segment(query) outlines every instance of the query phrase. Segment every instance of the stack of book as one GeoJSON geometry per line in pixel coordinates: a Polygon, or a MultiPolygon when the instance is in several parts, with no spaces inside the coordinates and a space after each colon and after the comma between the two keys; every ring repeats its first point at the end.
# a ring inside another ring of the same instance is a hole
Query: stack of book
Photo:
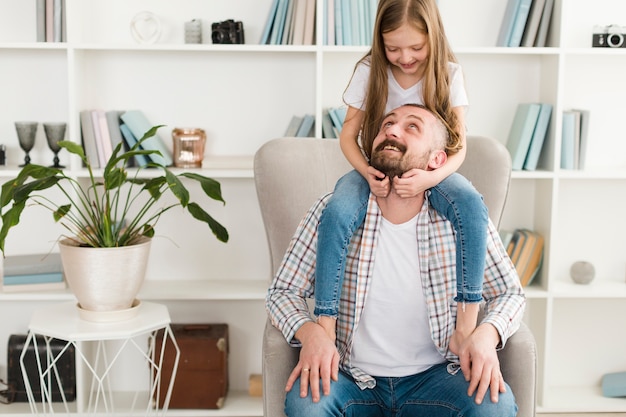
{"type": "Polygon", "coordinates": [[[66,23],[65,0],[36,0],[36,36],[37,42],[66,42],[66,23]]]}
{"type": "Polygon", "coordinates": [[[561,169],[582,170],[585,168],[586,153],[587,149],[590,112],[588,110],[575,109],[563,111],[562,125],[561,165],[561,169]]]}
{"type": "Polygon", "coordinates": [[[315,130],[315,120],[313,114],[305,114],[304,116],[300,116],[294,115],[291,119],[287,128],[284,134],[285,137],[313,137],[315,130]]]}
{"type": "Polygon", "coordinates": [[[324,34],[324,44],[331,45],[371,45],[378,0],[325,0],[325,5],[324,9],[326,26],[324,34]]]}
{"type": "Polygon", "coordinates": [[[501,25],[496,45],[504,47],[542,47],[546,46],[547,36],[554,6],[554,0],[508,0],[503,19],[501,25]]]}
{"type": "Polygon", "coordinates": [[[267,20],[261,37],[260,44],[285,45],[289,44],[294,45],[313,45],[315,41],[315,22],[316,0],[273,0],[267,20]]]}
{"type": "Polygon", "coordinates": [[[60,255],[56,253],[38,254],[8,256],[3,259],[2,278],[2,292],[34,291],[62,289],[66,287],[60,255]]]}
{"type": "Polygon", "coordinates": [[[543,145],[548,134],[548,130],[552,112],[552,105],[547,103],[519,103],[508,136],[506,146],[512,158],[512,170],[536,170],[543,145]]]}
{"type": "MultiPolygon", "coordinates": [[[[322,132],[323,138],[338,138],[340,134],[347,111],[347,107],[339,107],[327,108],[323,110],[322,121],[322,132]]],[[[303,116],[293,115],[284,134],[285,137],[313,137],[315,134],[315,117],[311,114],[306,114],[303,116]]]]}
{"type": "Polygon", "coordinates": [[[533,231],[525,229],[517,229],[512,232],[508,231],[500,231],[504,246],[515,267],[523,287],[530,284],[537,275],[542,263],[543,258],[544,242],[543,236],[533,231]]]}
{"type": "MultiPolygon", "coordinates": [[[[121,143],[125,149],[130,149],[153,126],[140,110],[121,111],[83,110],[80,114],[83,149],[94,168],[104,168],[116,146],[121,143]]],[[[173,161],[171,153],[160,136],[157,134],[142,143],[142,149],[159,151],[160,155],[155,153],[148,155],[136,155],[134,161],[128,161],[137,166],[144,166],[151,161],[166,166],[171,165],[173,161]]]]}

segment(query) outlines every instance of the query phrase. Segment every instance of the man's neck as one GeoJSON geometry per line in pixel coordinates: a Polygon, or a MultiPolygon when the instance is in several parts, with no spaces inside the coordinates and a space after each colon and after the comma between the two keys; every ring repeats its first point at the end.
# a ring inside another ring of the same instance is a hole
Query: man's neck
{"type": "Polygon", "coordinates": [[[382,213],[383,217],[393,224],[401,224],[407,222],[418,214],[421,210],[424,200],[424,193],[422,193],[416,197],[404,198],[397,195],[392,187],[389,196],[382,198],[377,196],[377,203],[382,213]]]}

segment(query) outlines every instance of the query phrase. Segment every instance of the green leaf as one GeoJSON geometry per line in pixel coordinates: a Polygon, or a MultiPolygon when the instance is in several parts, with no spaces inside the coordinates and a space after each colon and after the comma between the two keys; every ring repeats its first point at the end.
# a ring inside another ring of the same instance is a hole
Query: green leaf
{"type": "Polygon", "coordinates": [[[224,243],[228,242],[229,236],[227,230],[218,222],[214,219],[196,203],[192,202],[187,205],[188,210],[192,215],[193,217],[208,224],[213,233],[219,241],[224,242],[224,243]]]}
{"type": "Polygon", "coordinates": [[[152,178],[146,182],[143,189],[147,190],[150,194],[153,199],[157,200],[161,197],[162,193],[161,189],[166,182],[165,178],[161,176],[161,177],[152,178]]]}
{"type": "Polygon", "coordinates": [[[4,253],[5,242],[8,232],[11,228],[19,223],[20,216],[27,202],[23,201],[22,202],[13,204],[10,209],[5,212],[2,216],[2,227],[0,230],[0,249],[4,253]]]}
{"type": "Polygon", "coordinates": [[[121,187],[125,183],[127,176],[127,171],[123,168],[114,168],[105,173],[104,182],[105,182],[104,186],[105,190],[112,190],[121,187]]]}
{"type": "Polygon", "coordinates": [[[25,184],[16,187],[14,191],[13,198],[15,202],[19,202],[27,200],[31,195],[35,191],[39,191],[44,190],[53,186],[57,184],[60,179],[59,177],[46,177],[44,178],[35,180],[25,184]]]}
{"type": "Polygon", "coordinates": [[[172,192],[178,199],[183,207],[186,207],[189,202],[189,192],[177,176],[167,169],[165,169],[165,174],[169,188],[172,192]]]}
{"type": "Polygon", "coordinates": [[[86,159],[83,147],[80,145],[74,142],[70,141],[64,141],[66,140],[58,142],[58,143],[60,147],[65,148],[69,152],[77,155],[81,157],[81,159],[85,160],[86,159]]]}
{"type": "Polygon", "coordinates": [[[72,206],[71,204],[67,204],[67,205],[60,206],[57,210],[53,212],[53,217],[55,222],[57,222],[63,218],[70,210],[72,206]]]}
{"type": "Polygon", "coordinates": [[[219,182],[211,178],[194,173],[182,173],[181,176],[195,180],[199,182],[206,195],[212,199],[218,201],[220,201],[225,204],[224,200],[221,193],[221,186],[219,182]]]}

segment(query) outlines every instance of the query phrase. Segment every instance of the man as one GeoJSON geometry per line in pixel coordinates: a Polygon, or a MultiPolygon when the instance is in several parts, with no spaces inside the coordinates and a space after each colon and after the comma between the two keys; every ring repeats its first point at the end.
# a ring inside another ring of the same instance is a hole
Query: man
{"type": "Polygon", "coordinates": [[[517,408],[511,389],[503,381],[496,352],[517,329],[522,317],[525,301],[518,277],[494,227],[490,224],[483,296],[487,304],[485,317],[469,338],[452,353],[449,344],[455,326],[456,308],[455,239],[452,225],[429,206],[427,193],[411,199],[401,198],[394,192],[393,179],[412,168],[435,169],[447,161],[444,147],[448,133],[439,118],[422,106],[406,105],[393,111],[384,118],[379,135],[374,139],[371,164],[392,178],[391,192],[384,198],[370,197],[365,222],[351,239],[341,296],[336,345],[309,315],[306,299],[313,296],[317,224],[329,196],[322,197],[309,211],[300,225],[268,292],[267,309],[272,322],[293,346],[302,345],[299,361],[287,382],[286,414],[290,417],[341,416],[502,416],[516,416],[517,408]]]}

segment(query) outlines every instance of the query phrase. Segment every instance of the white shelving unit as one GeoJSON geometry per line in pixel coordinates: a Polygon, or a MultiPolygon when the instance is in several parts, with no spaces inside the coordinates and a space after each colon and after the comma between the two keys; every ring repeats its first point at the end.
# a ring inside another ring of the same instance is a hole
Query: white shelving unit
{"type": "MultiPolygon", "coordinates": [[[[322,45],[322,30],[316,31],[317,46],[258,45],[272,0],[179,0],[66,0],[68,43],[35,43],[35,2],[0,0],[0,101],[3,111],[0,121],[0,143],[7,145],[8,165],[0,169],[0,181],[14,176],[24,155],[17,144],[13,121],[67,121],[69,140],[80,141],[79,111],[93,108],[142,110],[153,123],[167,125],[159,132],[167,141],[174,126],[193,126],[205,129],[208,136],[204,173],[221,181],[227,206],[212,203],[208,208],[230,231],[231,241],[222,245],[195,222],[169,215],[159,223],[142,298],[167,304],[174,322],[228,322],[231,333],[230,371],[232,395],[223,410],[173,411],[167,415],[202,416],[261,416],[261,401],[246,396],[248,374],[261,372],[261,337],[264,320],[263,299],[270,274],[266,241],[252,178],[252,156],[261,144],[283,134],[293,114],[316,114],[316,135],[320,136],[322,109],[338,105],[355,63],[368,48],[322,45]],[[246,45],[184,45],[183,23],[194,18],[202,19],[207,42],[211,22],[233,18],[244,22],[246,45]],[[129,24],[134,15],[148,9],[160,18],[164,29],[160,40],[152,45],[138,45],[130,35],[129,24]]],[[[544,234],[547,243],[543,271],[528,289],[527,321],[536,336],[539,350],[538,411],[543,412],[626,412],[626,401],[604,398],[599,390],[603,373],[626,370],[625,338],[620,331],[626,308],[626,258],[621,237],[626,233],[626,221],[618,215],[626,205],[626,140],[621,121],[625,113],[626,49],[590,48],[594,24],[626,24],[626,3],[620,0],[556,0],[548,48],[494,48],[506,2],[501,0],[438,0],[447,33],[465,73],[471,107],[468,116],[469,134],[493,136],[505,143],[518,102],[543,101],[554,104],[549,136],[537,172],[514,172],[502,228],[530,227],[544,234]],[[561,112],[572,107],[591,110],[590,140],[585,171],[560,170],[561,112]],[[575,285],[569,277],[569,266],[577,260],[588,260],[596,266],[596,279],[588,286],[575,285]]],[[[50,251],[61,230],[34,207],[7,241],[8,254],[50,251]]],[[[0,326],[0,339],[24,330],[33,307],[72,299],[68,292],[31,294],[0,294],[1,311],[14,317],[0,326]]],[[[41,130],[31,159],[38,163],[53,162],[41,130]]],[[[78,178],[85,175],[78,162],[61,153],[62,160],[78,178]]],[[[23,415],[29,410],[18,405],[0,406],[0,415],[23,415]]],[[[0,376],[6,371],[6,349],[0,342],[0,376]]],[[[317,3],[317,28],[323,28],[323,0],[317,3]]]]}

